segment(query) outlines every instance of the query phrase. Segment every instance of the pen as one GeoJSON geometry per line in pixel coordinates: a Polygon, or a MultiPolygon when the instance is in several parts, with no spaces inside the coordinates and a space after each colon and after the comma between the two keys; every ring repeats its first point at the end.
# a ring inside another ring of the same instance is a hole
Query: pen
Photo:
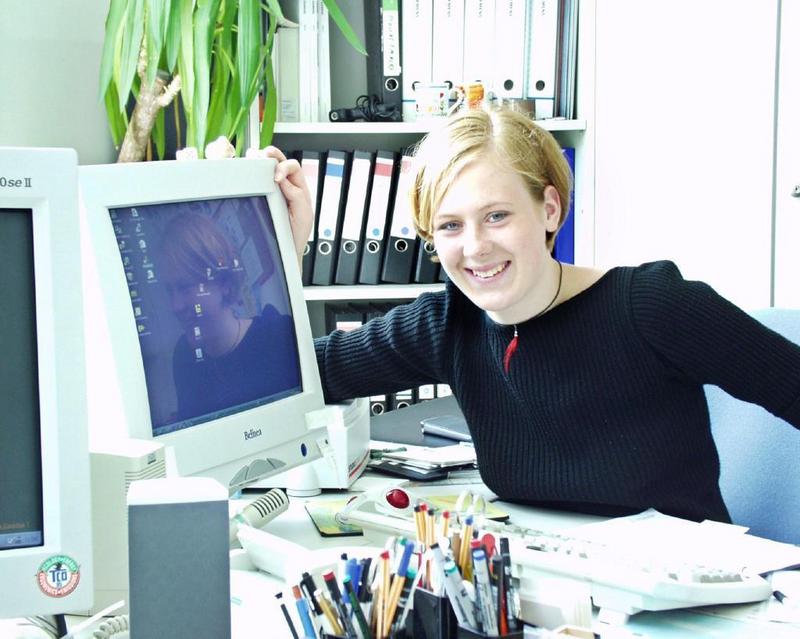
{"type": "Polygon", "coordinates": [[[313,623],[309,614],[308,603],[303,597],[299,586],[295,585],[292,588],[292,592],[295,598],[295,602],[300,620],[303,627],[306,638],[315,639],[317,635],[316,634],[313,623]]]}
{"type": "Polygon", "coordinates": [[[784,593],[778,590],[774,590],[772,594],[774,598],[780,602],[782,604],[783,604],[785,600],[790,599],[784,593]]]}
{"type": "Polygon", "coordinates": [[[303,572],[301,577],[300,588],[308,599],[312,607],[313,613],[317,617],[323,614],[323,611],[315,597],[315,593],[317,590],[313,577],[307,572],[303,572]]]}
{"type": "Polygon", "coordinates": [[[459,573],[458,568],[453,560],[446,560],[444,564],[445,588],[451,601],[461,608],[462,613],[467,625],[474,629],[477,629],[477,623],[474,615],[472,602],[469,598],[467,591],[459,573]]]}
{"type": "Polygon", "coordinates": [[[468,625],[475,629],[476,624],[472,610],[472,605],[463,586],[457,567],[454,561],[450,559],[445,559],[441,547],[436,543],[431,546],[435,565],[444,576],[443,582],[446,594],[450,600],[453,610],[460,625],[468,625]]]}
{"type": "Polygon", "coordinates": [[[491,562],[492,572],[495,576],[497,585],[497,604],[496,609],[498,625],[498,630],[501,636],[508,633],[508,622],[506,610],[507,602],[505,588],[505,580],[503,572],[503,563],[502,558],[498,556],[493,556],[491,562]]]}
{"type": "Polygon", "coordinates": [[[503,569],[504,587],[506,602],[506,615],[510,631],[515,630],[517,626],[517,620],[519,613],[515,592],[512,581],[512,574],[509,539],[501,536],[499,542],[503,569]]]}
{"type": "Polygon", "coordinates": [[[360,571],[360,584],[358,584],[358,598],[360,602],[366,602],[369,600],[370,592],[370,575],[371,557],[368,557],[362,560],[360,571]]]}
{"type": "Polygon", "coordinates": [[[344,631],[335,614],[330,603],[320,589],[314,593],[324,614],[330,625],[331,629],[335,635],[339,636],[343,635],[344,631]]]}
{"type": "Polygon", "coordinates": [[[361,632],[362,639],[372,639],[372,635],[360,604],[356,596],[350,576],[348,575],[343,579],[343,584],[346,596],[350,602],[353,611],[361,632]]]}
{"type": "Polygon", "coordinates": [[[323,578],[330,593],[334,606],[337,611],[345,630],[345,634],[348,638],[353,637],[357,637],[355,630],[345,607],[335,575],[332,571],[323,574],[323,578]]]}
{"type": "Polygon", "coordinates": [[[340,554],[340,559],[338,564],[338,568],[336,578],[341,581],[347,573],[348,553],[344,552],[340,554]]]}
{"type": "Polygon", "coordinates": [[[370,450],[370,459],[374,460],[378,460],[383,459],[385,455],[398,452],[406,452],[408,448],[404,447],[396,447],[398,448],[384,449],[378,449],[370,450]]]}
{"type": "Polygon", "coordinates": [[[283,592],[279,592],[274,596],[279,602],[281,610],[284,616],[290,631],[292,635],[293,639],[299,639],[299,635],[298,635],[294,625],[286,607],[282,600],[283,592]]]}
{"type": "Polygon", "coordinates": [[[483,623],[483,632],[490,636],[497,636],[498,631],[497,622],[497,618],[494,606],[491,583],[485,553],[482,549],[473,549],[472,552],[474,571],[476,595],[476,601],[480,610],[483,623]]]}

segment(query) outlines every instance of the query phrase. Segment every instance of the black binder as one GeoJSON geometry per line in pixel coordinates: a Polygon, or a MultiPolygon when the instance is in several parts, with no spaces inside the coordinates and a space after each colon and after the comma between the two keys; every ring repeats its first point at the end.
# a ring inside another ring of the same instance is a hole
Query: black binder
{"type": "Polygon", "coordinates": [[[316,285],[329,285],[333,283],[334,274],[336,263],[338,244],[347,192],[351,154],[343,151],[332,150],[328,152],[319,210],[319,217],[312,283],[316,285]]]}
{"type": "Polygon", "coordinates": [[[297,154],[308,185],[312,200],[313,212],[313,220],[310,235],[303,252],[302,265],[302,281],[304,286],[311,285],[313,276],[313,267],[316,248],[316,238],[319,208],[322,192],[322,182],[320,178],[324,175],[325,155],[315,151],[302,151],[297,154]]]}
{"type": "Polygon", "coordinates": [[[395,0],[369,0],[364,3],[365,35],[365,44],[367,51],[367,93],[376,96],[379,103],[376,110],[380,119],[386,121],[402,121],[402,86],[400,28],[400,3],[395,0]]]}
{"type": "Polygon", "coordinates": [[[439,266],[438,262],[433,262],[431,258],[436,256],[436,250],[432,243],[420,239],[418,244],[414,274],[414,281],[417,283],[435,283],[439,275],[439,266]]]}
{"type": "Polygon", "coordinates": [[[373,175],[373,167],[375,154],[367,151],[355,151],[350,172],[350,178],[341,231],[335,278],[335,284],[353,285],[357,283],[358,279],[362,248],[361,244],[369,206],[369,199],[373,175]]]}
{"type": "Polygon", "coordinates": [[[381,276],[381,281],[400,284],[407,284],[411,282],[411,277],[416,255],[416,234],[413,224],[409,199],[409,194],[412,184],[411,157],[404,155],[401,160],[401,167],[397,183],[396,193],[392,210],[392,216],[389,234],[386,244],[381,276]]]}
{"type": "Polygon", "coordinates": [[[367,218],[362,245],[361,261],[358,281],[362,284],[380,284],[381,273],[387,230],[387,219],[394,197],[398,171],[397,154],[389,151],[378,151],[373,170],[373,179],[371,187],[367,218]]]}

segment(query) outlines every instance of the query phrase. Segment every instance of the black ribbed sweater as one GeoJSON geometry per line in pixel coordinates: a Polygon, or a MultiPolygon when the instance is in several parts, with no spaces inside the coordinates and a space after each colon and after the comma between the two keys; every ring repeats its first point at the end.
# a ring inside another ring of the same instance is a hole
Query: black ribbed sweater
{"type": "Polygon", "coordinates": [[[496,324],[451,284],[441,293],[427,293],[352,332],[336,332],[315,342],[326,402],[385,393],[437,382],[450,384],[470,427],[482,477],[487,486],[505,500],[610,515],[632,513],[651,507],[668,514],[699,520],[730,521],[718,487],[719,461],[711,434],[703,383],[716,384],[734,396],[758,404],[800,428],[800,348],[765,327],[702,283],[683,280],[675,264],[663,261],[635,267],[616,267],[587,289],[541,316],[518,325],[519,344],[506,375],[501,361],[513,333],[513,326],[496,324]]]}

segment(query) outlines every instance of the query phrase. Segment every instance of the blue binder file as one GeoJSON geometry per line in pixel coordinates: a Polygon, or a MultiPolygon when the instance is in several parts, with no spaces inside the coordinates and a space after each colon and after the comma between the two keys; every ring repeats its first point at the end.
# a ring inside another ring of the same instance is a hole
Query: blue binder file
{"type": "MultiPolygon", "coordinates": [[[[557,236],[553,251],[553,256],[563,263],[575,264],[575,231],[574,208],[574,187],[570,193],[570,203],[568,215],[562,227],[557,236]]],[[[568,147],[563,149],[564,154],[570,166],[571,171],[574,176],[575,170],[575,148],[568,147]]]]}

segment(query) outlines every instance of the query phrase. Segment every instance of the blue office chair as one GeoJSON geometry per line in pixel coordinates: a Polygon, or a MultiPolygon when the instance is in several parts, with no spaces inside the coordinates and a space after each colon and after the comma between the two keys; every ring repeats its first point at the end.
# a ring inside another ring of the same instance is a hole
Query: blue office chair
{"type": "MultiPolygon", "coordinates": [[[[723,498],[729,510],[733,523],[749,527],[752,534],[778,541],[800,544],[800,431],[758,406],[734,398],[715,386],[705,386],[710,415],[712,431],[719,454],[721,466],[720,486],[723,498]]],[[[800,310],[769,308],[756,311],[751,314],[762,323],[800,345],[800,310]]]]}

